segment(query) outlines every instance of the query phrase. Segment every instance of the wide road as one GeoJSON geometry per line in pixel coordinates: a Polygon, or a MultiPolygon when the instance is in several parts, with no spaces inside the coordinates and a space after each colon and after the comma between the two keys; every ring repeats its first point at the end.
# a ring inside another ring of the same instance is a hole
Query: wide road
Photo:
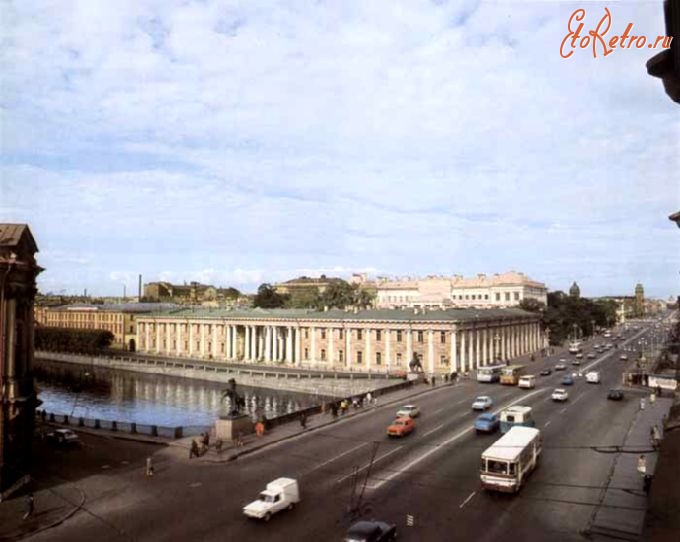
{"type": "MultiPolygon", "coordinates": [[[[382,406],[227,463],[169,461],[159,465],[157,478],[141,484],[137,475],[115,479],[88,501],[88,514],[80,513],[58,528],[34,537],[38,540],[260,540],[339,540],[355,514],[397,523],[401,540],[450,540],[460,536],[481,541],[506,540],[510,534],[517,540],[577,540],[587,527],[617,456],[602,447],[621,445],[638,408],[638,397],[629,393],[623,402],[606,401],[607,389],[619,386],[625,362],[619,359],[622,350],[613,349],[584,360],[581,368],[571,367],[573,356],[562,354],[529,363],[532,374],[566,359],[569,372],[596,369],[602,373],[602,384],[589,384],[577,376],[566,403],[553,403],[549,395],[559,385],[564,371],[537,378],[537,386],[534,390],[468,381],[430,391],[416,400],[423,413],[413,434],[401,440],[388,440],[384,432],[396,412],[394,406],[382,406]],[[510,496],[480,491],[479,456],[499,435],[477,436],[471,427],[476,415],[469,407],[476,395],[491,395],[495,411],[513,404],[532,405],[534,417],[543,434],[544,448],[540,466],[519,494],[510,496]],[[303,500],[295,510],[278,514],[268,523],[247,520],[240,510],[271,480],[284,475],[299,479],[303,500]],[[406,526],[407,515],[413,516],[414,526],[406,526]]],[[[618,347],[633,345],[650,330],[628,331],[618,347]]],[[[592,351],[592,344],[615,341],[598,337],[584,344],[584,355],[592,351]]]]}

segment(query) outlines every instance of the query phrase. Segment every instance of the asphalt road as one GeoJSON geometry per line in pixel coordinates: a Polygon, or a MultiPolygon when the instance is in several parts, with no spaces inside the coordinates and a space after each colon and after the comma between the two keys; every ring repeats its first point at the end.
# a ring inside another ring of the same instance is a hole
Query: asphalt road
{"type": "MultiPolygon", "coordinates": [[[[56,528],[32,538],[36,540],[207,540],[338,540],[357,515],[397,523],[401,540],[452,540],[459,536],[480,541],[515,540],[577,540],[586,529],[612,469],[615,454],[599,452],[593,448],[622,444],[639,406],[638,396],[628,393],[624,402],[606,401],[607,389],[619,386],[625,362],[619,360],[620,350],[609,350],[593,360],[583,359],[582,372],[592,367],[602,372],[602,384],[589,384],[578,376],[566,403],[551,402],[550,392],[559,385],[563,372],[537,378],[537,387],[532,390],[466,381],[455,386],[437,388],[416,400],[422,411],[413,434],[401,440],[388,440],[384,430],[394,417],[395,407],[383,406],[267,448],[229,463],[189,463],[156,452],[157,474],[152,481],[142,478],[139,465],[146,448],[133,448],[134,461],[121,460],[117,451],[97,477],[87,477],[87,509],[56,528]],[[479,454],[500,435],[476,435],[471,426],[477,414],[469,408],[476,394],[491,395],[495,411],[514,403],[532,406],[534,417],[543,434],[544,449],[540,465],[518,495],[503,495],[481,491],[479,479],[479,454]],[[295,510],[278,514],[268,524],[247,519],[240,510],[272,479],[286,475],[300,480],[302,501],[295,510]],[[413,516],[414,526],[406,526],[407,514],[413,516]]],[[[566,354],[530,362],[529,372],[536,374],[544,367],[553,367],[562,356],[569,364],[574,357],[566,354]]],[[[98,449],[109,444],[114,451],[123,445],[92,437],[84,444],[98,449]]],[[[649,331],[630,331],[618,346],[635,342],[649,331]]],[[[84,462],[82,475],[77,469],[71,479],[75,485],[91,466],[84,462]]],[[[584,354],[590,352],[593,342],[610,342],[599,337],[585,344],[584,354]]]]}

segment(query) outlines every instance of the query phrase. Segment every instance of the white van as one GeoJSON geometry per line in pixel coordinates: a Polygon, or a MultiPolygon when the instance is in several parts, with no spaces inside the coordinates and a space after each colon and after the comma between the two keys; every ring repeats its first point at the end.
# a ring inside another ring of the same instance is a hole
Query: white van
{"type": "Polygon", "coordinates": [[[249,517],[268,521],[274,513],[284,509],[292,510],[300,500],[298,484],[296,480],[289,478],[279,478],[267,484],[266,489],[260,493],[258,500],[254,501],[243,508],[244,514],[249,517]]]}
{"type": "Polygon", "coordinates": [[[599,372],[597,371],[593,371],[586,373],[586,382],[599,384],[601,381],[601,377],[599,372]]]}
{"type": "Polygon", "coordinates": [[[536,384],[536,379],[535,375],[524,375],[519,378],[518,385],[519,388],[530,389],[535,388],[536,384]]]}

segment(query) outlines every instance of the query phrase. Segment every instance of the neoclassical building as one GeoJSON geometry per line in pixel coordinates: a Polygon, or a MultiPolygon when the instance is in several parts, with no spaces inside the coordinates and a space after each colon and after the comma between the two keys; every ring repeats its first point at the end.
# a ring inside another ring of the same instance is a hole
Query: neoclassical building
{"type": "Polygon", "coordinates": [[[517,309],[493,309],[405,310],[385,309],[344,311],[340,310],[318,311],[298,309],[257,309],[245,311],[229,310],[183,309],[179,311],[137,316],[137,343],[139,352],[177,357],[187,357],[250,363],[278,363],[284,366],[349,371],[393,372],[407,370],[409,362],[416,353],[425,371],[430,373],[461,372],[535,351],[545,346],[538,315],[517,309]]]}

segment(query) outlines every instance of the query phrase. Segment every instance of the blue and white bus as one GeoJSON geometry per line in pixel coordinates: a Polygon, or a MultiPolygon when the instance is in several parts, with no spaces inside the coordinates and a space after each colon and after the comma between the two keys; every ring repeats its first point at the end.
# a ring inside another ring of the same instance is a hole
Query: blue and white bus
{"type": "Polygon", "coordinates": [[[499,382],[503,367],[503,365],[498,365],[496,366],[485,366],[477,368],[477,381],[480,382],[490,383],[499,382]]]}

